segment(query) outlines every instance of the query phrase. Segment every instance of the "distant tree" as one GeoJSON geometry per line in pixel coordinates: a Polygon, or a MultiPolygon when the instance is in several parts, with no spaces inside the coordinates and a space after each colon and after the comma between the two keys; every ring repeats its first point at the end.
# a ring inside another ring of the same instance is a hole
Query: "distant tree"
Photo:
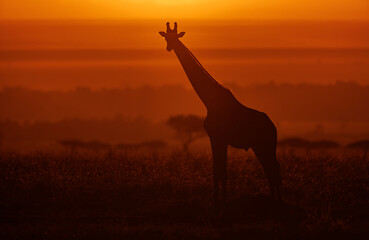
{"type": "Polygon", "coordinates": [[[135,150],[139,148],[140,146],[140,144],[136,143],[121,143],[116,145],[115,144],[115,149],[122,150],[135,150]]]}
{"type": "Polygon", "coordinates": [[[60,144],[67,149],[73,152],[78,148],[82,148],[84,144],[82,141],[76,139],[72,139],[70,140],[63,140],[59,141],[60,144]]]}
{"type": "Polygon", "coordinates": [[[84,149],[86,150],[98,152],[98,151],[107,150],[111,147],[109,144],[97,141],[91,141],[87,142],[79,140],[74,139],[70,140],[63,140],[58,142],[67,149],[68,149],[73,152],[78,149],[84,149]]]}
{"type": "Polygon", "coordinates": [[[325,149],[338,148],[342,146],[338,143],[334,141],[330,140],[321,140],[317,141],[314,141],[310,143],[310,148],[321,149],[325,149]]]}
{"type": "Polygon", "coordinates": [[[161,149],[165,148],[167,145],[167,143],[165,141],[161,140],[152,140],[150,141],[146,141],[142,142],[139,144],[141,147],[154,150],[161,149]]]}
{"type": "Polygon", "coordinates": [[[101,151],[110,149],[111,146],[108,144],[103,142],[97,141],[91,141],[87,142],[84,142],[82,147],[85,149],[92,151],[98,152],[101,151]]]}
{"type": "Polygon", "coordinates": [[[279,141],[278,144],[281,147],[301,148],[308,148],[310,146],[310,142],[306,140],[299,138],[286,138],[284,139],[279,141]]]}
{"type": "Polygon", "coordinates": [[[152,140],[148,141],[144,141],[140,143],[122,143],[115,145],[115,148],[121,150],[135,150],[140,149],[152,150],[165,149],[163,148],[167,147],[167,143],[165,141],[161,140],[152,140]]]}
{"type": "Polygon", "coordinates": [[[347,147],[352,148],[364,149],[369,150],[369,140],[360,140],[362,141],[357,141],[352,143],[347,146],[347,147]]]}
{"type": "Polygon", "coordinates": [[[168,119],[166,123],[169,126],[175,130],[176,134],[176,138],[180,139],[182,143],[184,152],[188,152],[189,150],[189,145],[196,140],[205,136],[206,136],[206,134],[203,125],[204,119],[198,116],[194,115],[176,115],[178,116],[173,116],[168,119]]]}

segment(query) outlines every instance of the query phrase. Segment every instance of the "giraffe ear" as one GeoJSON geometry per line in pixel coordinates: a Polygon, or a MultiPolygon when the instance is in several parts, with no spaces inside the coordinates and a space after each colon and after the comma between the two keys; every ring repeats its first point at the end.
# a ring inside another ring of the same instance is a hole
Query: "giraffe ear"
{"type": "Polygon", "coordinates": [[[178,34],[178,38],[180,38],[184,36],[185,34],[185,32],[181,32],[178,34]]]}
{"type": "Polygon", "coordinates": [[[159,34],[163,37],[167,36],[166,35],[166,33],[162,31],[160,31],[159,34]]]}

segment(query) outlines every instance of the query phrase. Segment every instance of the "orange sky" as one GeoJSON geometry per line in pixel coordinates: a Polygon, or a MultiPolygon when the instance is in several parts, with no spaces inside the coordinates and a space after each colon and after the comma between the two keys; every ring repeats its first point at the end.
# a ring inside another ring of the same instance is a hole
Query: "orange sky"
{"type": "Polygon", "coordinates": [[[301,1],[292,0],[212,0],[105,0],[0,0],[0,19],[31,19],[74,18],[72,19],[85,18],[113,19],[120,18],[156,18],[163,19],[174,18],[178,19],[183,18],[197,18],[210,19],[214,18],[229,19],[239,18],[250,19],[346,19],[369,20],[369,0],[299,0],[301,1]]]}

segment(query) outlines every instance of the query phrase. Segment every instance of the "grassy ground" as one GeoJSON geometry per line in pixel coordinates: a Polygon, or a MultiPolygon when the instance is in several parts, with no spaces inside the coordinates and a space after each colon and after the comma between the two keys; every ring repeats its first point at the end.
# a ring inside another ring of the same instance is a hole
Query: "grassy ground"
{"type": "Polygon", "coordinates": [[[261,166],[253,156],[246,157],[238,152],[229,154],[229,202],[221,209],[215,209],[211,203],[212,190],[211,181],[211,156],[206,153],[188,156],[174,153],[166,154],[155,153],[141,154],[132,154],[125,152],[113,152],[97,154],[79,153],[66,153],[62,154],[44,153],[21,154],[13,153],[2,153],[0,163],[0,239],[7,239],[313,239],[326,239],[332,237],[340,239],[364,238],[369,232],[369,161],[362,158],[358,153],[348,152],[307,152],[299,153],[280,151],[279,156],[283,177],[283,203],[271,200],[268,196],[268,187],[261,166]]]}

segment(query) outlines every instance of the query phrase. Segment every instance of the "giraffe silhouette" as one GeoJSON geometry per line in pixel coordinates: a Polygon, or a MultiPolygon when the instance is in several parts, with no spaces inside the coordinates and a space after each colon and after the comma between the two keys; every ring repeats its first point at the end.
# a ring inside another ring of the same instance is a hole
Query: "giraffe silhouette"
{"type": "Polygon", "coordinates": [[[167,51],[173,50],[178,58],[191,84],[205,106],[207,110],[207,115],[204,122],[204,127],[210,139],[213,158],[213,171],[214,199],[215,203],[219,203],[219,190],[221,189],[222,202],[226,202],[227,180],[227,151],[228,145],[238,148],[247,150],[251,148],[261,163],[269,184],[272,198],[280,199],[280,193],[281,181],[280,168],[276,158],[277,131],[274,124],[265,113],[249,108],[241,104],[235,97],[230,90],[226,88],[218,82],[207,72],[196,58],[191,52],[179,39],[184,36],[185,32],[177,33],[177,23],[174,23],[174,29],[172,30],[168,21],[167,25],[167,32],[159,32],[160,35],[165,38],[167,45],[167,51]]]}

